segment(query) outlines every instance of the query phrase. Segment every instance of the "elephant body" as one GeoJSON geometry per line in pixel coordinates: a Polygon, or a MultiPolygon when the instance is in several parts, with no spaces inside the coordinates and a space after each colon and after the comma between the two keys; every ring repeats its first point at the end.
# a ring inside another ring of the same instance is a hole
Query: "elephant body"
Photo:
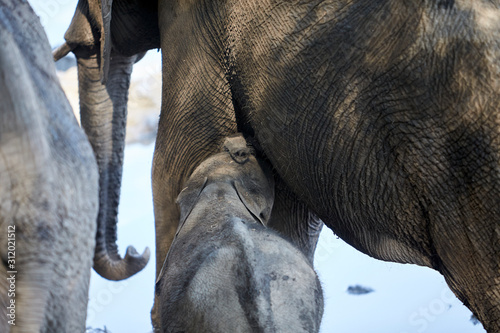
{"type": "Polygon", "coordinates": [[[98,173],[94,155],[86,136],[80,128],[57,78],[49,44],[39,20],[27,2],[0,0],[0,7],[0,123],[0,230],[0,255],[2,259],[0,266],[0,303],[3,309],[0,324],[0,332],[84,332],[88,298],[88,289],[95,244],[96,220],[98,205],[98,173]]]}
{"type": "MultiPolygon", "coordinates": [[[[157,233],[171,235],[177,213],[171,205],[175,193],[198,160],[215,149],[223,136],[237,130],[254,139],[259,152],[269,159],[286,191],[276,190],[276,206],[286,207],[290,192],[327,226],[347,242],[366,254],[379,259],[428,266],[441,272],[451,288],[482,322],[488,332],[499,332],[500,326],[500,4],[471,1],[250,1],[221,1],[159,2],[160,31],[163,54],[163,80],[168,88],[164,94],[153,166],[153,184],[157,233]]],[[[308,233],[298,233],[288,222],[303,209],[271,217],[270,225],[296,239],[309,237],[308,233]]],[[[169,243],[158,239],[159,250],[164,252],[169,243]]],[[[302,226],[311,225],[306,218],[302,218],[302,226]]]]}
{"type": "Polygon", "coordinates": [[[213,155],[196,168],[178,199],[181,211],[181,219],[176,237],[165,261],[157,286],[161,311],[162,332],[318,332],[323,310],[323,297],[320,283],[310,263],[301,251],[264,225],[269,217],[273,201],[273,188],[241,136],[226,139],[224,147],[226,151],[213,155]]]}
{"type": "MultiPolygon", "coordinates": [[[[262,0],[182,1],[162,0],[157,3],[158,26],[151,27],[149,14],[138,14],[129,23],[150,28],[141,31],[149,38],[139,38],[141,30],[136,28],[127,43],[121,37],[115,50],[127,49],[130,55],[161,46],[163,61],[163,96],[152,173],[156,236],[156,264],[158,273],[178,228],[180,212],[174,203],[185,182],[199,163],[218,151],[225,137],[239,131],[253,143],[260,157],[268,159],[275,171],[276,195],[269,226],[288,236],[311,260],[322,223],[360,251],[379,259],[428,266],[439,271],[457,296],[480,320],[488,332],[500,331],[500,83],[500,5],[498,1],[438,0],[324,0],[302,1],[262,0]]],[[[79,43],[79,38],[69,38],[78,55],[84,46],[112,68],[116,62],[107,58],[107,34],[124,36],[117,25],[93,27],[105,42],[79,43]]],[[[121,3],[113,2],[112,13],[103,17],[120,22],[121,3]]],[[[119,178],[114,178],[108,188],[119,189],[119,178]]],[[[144,13],[143,7],[127,13],[144,13]]],[[[86,112],[97,114],[100,109],[96,108],[86,112]]],[[[153,309],[153,322],[159,322],[153,309]]],[[[103,9],[112,5],[104,1],[103,9]]]]}

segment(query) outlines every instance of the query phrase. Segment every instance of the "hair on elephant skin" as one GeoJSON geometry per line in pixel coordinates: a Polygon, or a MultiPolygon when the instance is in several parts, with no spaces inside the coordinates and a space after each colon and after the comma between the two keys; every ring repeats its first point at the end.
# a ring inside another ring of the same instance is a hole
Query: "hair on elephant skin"
{"type": "Polygon", "coordinates": [[[265,174],[242,135],[226,138],[223,152],[213,155],[199,165],[190,177],[178,198],[181,214],[178,231],[166,259],[156,287],[156,292],[160,299],[161,329],[156,329],[165,332],[318,332],[323,310],[323,296],[319,281],[310,263],[303,253],[286,240],[266,227],[270,214],[274,197],[272,177],[265,174]]]}
{"type": "Polygon", "coordinates": [[[2,312],[0,319],[0,333],[35,332],[84,332],[87,308],[89,282],[94,252],[98,203],[98,174],[96,161],[90,145],[84,133],[80,128],[57,78],[49,44],[39,20],[27,2],[11,0],[0,0],[0,130],[0,257],[0,301],[2,312]]]}

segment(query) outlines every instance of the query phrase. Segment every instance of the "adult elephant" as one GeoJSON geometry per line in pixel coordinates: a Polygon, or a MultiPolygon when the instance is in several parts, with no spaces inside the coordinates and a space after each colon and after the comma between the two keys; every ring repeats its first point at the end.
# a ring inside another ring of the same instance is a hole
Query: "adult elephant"
{"type": "Polygon", "coordinates": [[[51,55],[50,45],[38,18],[28,3],[14,0],[0,0],[0,119],[0,304],[3,313],[0,317],[0,333],[37,332],[85,332],[89,283],[95,244],[96,220],[98,205],[98,170],[92,149],[84,133],[77,123],[70,105],[59,82],[51,55]]]}
{"type": "MultiPolygon", "coordinates": [[[[254,145],[267,157],[275,169],[278,186],[271,224],[292,238],[311,257],[321,223],[316,216],[338,235],[360,251],[379,259],[432,267],[442,273],[452,290],[478,317],[490,333],[500,331],[500,140],[500,4],[491,2],[435,0],[401,2],[394,0],[232,1],[163,1],[158,4],[159,34],[163,57],[163,100],[153,166],[153,187],[157,240],[157,271],[176,231],[179,212],[174,203],[184,181],[201,161],[217,150],[223,137],[238,130],[255,139],[254,145]]],[[[112,14],[110,35],[115,35],[112,14]]],[[[155,36],[151,29],[145,36],[155,36]]]]}

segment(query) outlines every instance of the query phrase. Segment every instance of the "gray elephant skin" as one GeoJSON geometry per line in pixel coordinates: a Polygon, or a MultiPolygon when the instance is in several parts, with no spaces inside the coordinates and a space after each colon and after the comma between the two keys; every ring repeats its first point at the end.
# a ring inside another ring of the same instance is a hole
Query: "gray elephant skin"
{"type": "MultiPolygon", "coordinates": [[[[448,0],[373,0],[255,1],[251,0],[127,2],[133,9],[123,10],[123,2],[104,1],[102,5],[81,0],[79,10],[88,9],[82,21],[74,20],[67,34],[68,45],[83,57],[90,54],[104,67],[100,74],[109,83],[109,74],[117,64],[109,54],[132,57],[149,48],[161,47],[163,60],[163,100],[152,170],[156,236],[156,264],[158,273],[177,230],[180,213],[174,202],[182,186],[198,164],[216,152],[225,137],[237,131],[252,139],[258,154],[268,159],[275,171],[276,191],[274,207],[269,225],[289,236],[311,259],[321,222],[354,247],[375,258],[430,267],[440,272],[456,295],[479,319],[490,333],[500,331],[500,43],[500,6],[498,1],[448,0]]],[[[120,186],[118,176],[106,185],[114,191],[120,186]]],[[[96,108],[85,112],[96,115],[103,111],[96,108]]],[[[84,98],[93,92],[83,90],[84,98]]]]}
{"type": "Polygon", "coordinates": [[[161,313],[162,332],[318,332],[323,311],[323,298],[321,286],[312,266],[304,254],[289,242],[265,226],[270,216],[274,195],[272,176],[267,177],[241,135],[225,139],[223,152],[213,155],[199,165],[188,180],[178,198],[181,214],[178,230],[165,262],[157,284],[161,313]]]}
{"type": "Polygon", "coordinates": [[[26,1],[0,0],[0,119],[0,254],[2,261],[0,265],[0,333],[35,332],[84,332],[88,298],[88,289],[95,244],[96,222],[98,207],[98,169],[92,149],[83,131],[79,126],[57,78],[49,44],[39,20],[26,1]]]}

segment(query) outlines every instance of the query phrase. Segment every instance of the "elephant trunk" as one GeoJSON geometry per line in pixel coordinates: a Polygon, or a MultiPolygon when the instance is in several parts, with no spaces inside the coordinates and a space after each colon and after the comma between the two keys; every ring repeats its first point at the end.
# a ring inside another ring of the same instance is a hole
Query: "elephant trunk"
{"type": "Polygon", "coordinates": [[[78,58],[78,73],[81,123],[94,150],[99,168],[99,184],[100,188],[98,222],[94,260],[94,270],[103,277],[110,280],[121,280],[129,277],[143,269],[149,260],[150,252],[148,247],[140,256],[133,246],[129,246],[123,259],[119,255],[116,242],[117,238],[116,226],[121,183],[125,140],[128,92],[133,64],[137,56],[127,57],[117,55],[113,57],[113,63],[109,70],[106,83],[102,84],[98,57],[94,55],[87,58],[78,58]]]}

